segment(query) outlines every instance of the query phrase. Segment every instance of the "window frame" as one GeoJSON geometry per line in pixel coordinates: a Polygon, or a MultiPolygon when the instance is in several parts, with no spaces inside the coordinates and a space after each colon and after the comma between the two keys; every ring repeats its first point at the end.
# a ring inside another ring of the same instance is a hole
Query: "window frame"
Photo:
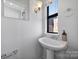
{"type": "Polygon", "coordinates": [[[58,13],[53,14],[49,16],[49,5],[47,8],[47,33],[59,34],[57,33],[59,32],[49,32],[49,18],[54,18],[58,16],[58,13]]]}

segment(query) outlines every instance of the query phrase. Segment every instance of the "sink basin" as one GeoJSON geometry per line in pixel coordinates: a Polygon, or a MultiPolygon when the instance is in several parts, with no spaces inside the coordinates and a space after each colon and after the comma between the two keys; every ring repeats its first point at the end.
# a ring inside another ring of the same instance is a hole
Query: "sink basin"
{"type": "Polygon", "coordinates": [[[45,59],[54,59],[54,51],[59,51],[67,48],[67,41],[65,41],[57,40],[45,37],[39,39],[39,43],[45,48],[47,53],[45,54],[47,54],[45,59]]]}
{"type": "Polygon", "coordinates": [[[67,46],[67,42],[65,41],[52,39],[51,38],[43,37],[44,38],[40,38],[39,41],[41,45],[45,48],[57,51],[60,50],[65,49],[67,46]]]}

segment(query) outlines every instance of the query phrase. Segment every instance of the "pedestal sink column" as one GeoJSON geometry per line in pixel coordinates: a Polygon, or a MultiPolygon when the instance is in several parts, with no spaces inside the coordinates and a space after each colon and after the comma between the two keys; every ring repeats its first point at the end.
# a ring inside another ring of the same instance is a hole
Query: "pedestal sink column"
{"type": "Polygon", "coordinates": [[[47,55],[46,59],[54,59],[54,51],[52,51],[47,49],[47,55]]]}

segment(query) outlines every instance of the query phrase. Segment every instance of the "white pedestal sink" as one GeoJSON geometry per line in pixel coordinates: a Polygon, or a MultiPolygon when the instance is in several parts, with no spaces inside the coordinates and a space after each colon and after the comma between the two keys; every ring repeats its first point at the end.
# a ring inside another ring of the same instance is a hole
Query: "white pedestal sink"
{"type": "Polygon", "coordinates": [[[67,46],[67,42],[65,41],[57,40],[45,37],[42,38],[41,39],[40,37],[39,42],[43,47],[47,49],[47,55],[46,59],[54,59],[54,51],[57,51],[65,49],[67,46]]]}
{"type": "Polygon", "coordinates": [[[46,59],[54,59],[54,51],[52,51],[47,49],[46,59]]]}

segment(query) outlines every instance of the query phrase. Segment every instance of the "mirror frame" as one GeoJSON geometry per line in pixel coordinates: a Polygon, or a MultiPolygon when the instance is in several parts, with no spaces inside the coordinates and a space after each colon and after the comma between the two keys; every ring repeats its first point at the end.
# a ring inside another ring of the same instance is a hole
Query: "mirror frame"
{"type": "Polygon", "coordinates": [[[27,6],[28,7],[27,10],[28,14],[27,12],[27,19],[16,18],[4,16],[4,0],[1,0],[1,17],[11,19],[22,20],[27,20],[28,22],[29,18],[29,8],[30,10],[29,5],[29,0],[27,6]]]}

